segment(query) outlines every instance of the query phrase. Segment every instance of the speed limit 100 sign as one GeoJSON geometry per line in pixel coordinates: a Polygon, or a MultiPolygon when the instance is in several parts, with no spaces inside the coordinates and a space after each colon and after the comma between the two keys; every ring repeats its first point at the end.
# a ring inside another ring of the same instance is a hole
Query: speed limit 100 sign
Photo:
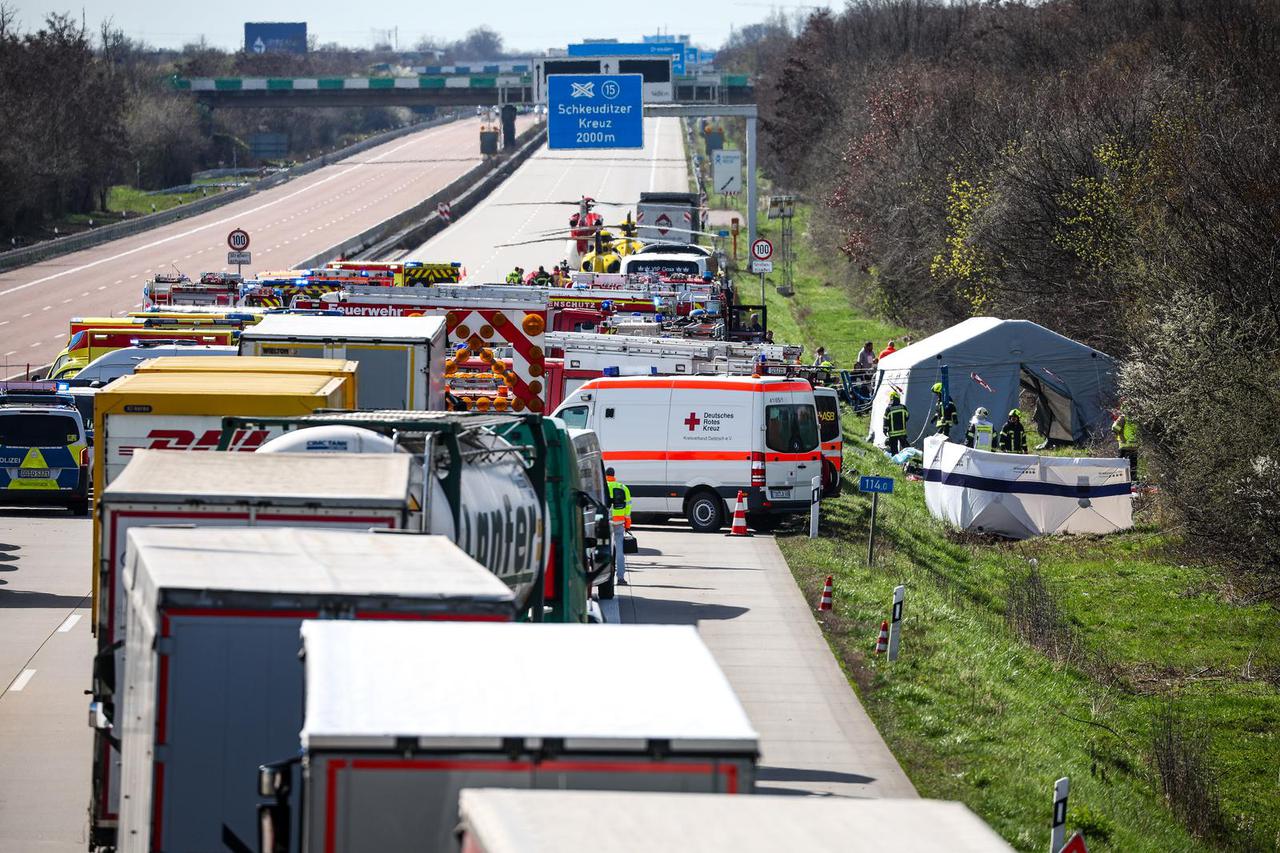
{"type": "Polygon", "coordinates": [[[752,243],[751,248],[751,252],[753,257],[758,260],[767,260],[772,257],[773,249],[772,242],[764,238],[759,238],[752,243]]]}
{"type": "Polygon", "coordinates": [[[242,229],[237,228],[229,233],[227,237],[227,244],[230,249],[234,251],[244,251],[250,244],[250,237],[248,233],[242,229]]]}

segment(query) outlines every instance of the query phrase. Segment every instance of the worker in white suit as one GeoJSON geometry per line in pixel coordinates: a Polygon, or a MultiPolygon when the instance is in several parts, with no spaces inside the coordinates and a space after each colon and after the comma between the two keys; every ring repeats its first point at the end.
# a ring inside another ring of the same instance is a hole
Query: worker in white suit
{"type": "Polygon", "coordinates": [[[990,421],[988,410],[984,407],[978,407],[968,425],[965,436],[965,442],[966,446],[977,449],[989,451],[992,449],[993,433],[993,425],[990,421]]]}

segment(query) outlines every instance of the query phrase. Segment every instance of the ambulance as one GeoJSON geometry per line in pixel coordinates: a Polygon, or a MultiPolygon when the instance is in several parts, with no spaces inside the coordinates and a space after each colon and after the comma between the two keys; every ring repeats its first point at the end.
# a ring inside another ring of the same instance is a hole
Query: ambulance
{"type": "Polygon", "coordinates": [[[684,515],[696,532],[715,532],[729,523],[739,490],[746,494],[748,523],[759,529],[773,528],[783,515],[809,512],[812,478],[822,476],[823,462],[814,392],[808,381],[783,377],[719,375],[713,376],[665,376],[605,377],[590,380],[571,393],[553,414],[571,427],[591,429],[598,435],[604,461],[631,490],[634,514],[662,516],[684,515]]]}

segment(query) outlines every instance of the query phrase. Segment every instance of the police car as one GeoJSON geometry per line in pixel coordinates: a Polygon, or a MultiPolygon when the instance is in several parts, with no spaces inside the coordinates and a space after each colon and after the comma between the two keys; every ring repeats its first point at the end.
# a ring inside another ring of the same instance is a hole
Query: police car
{"type": "Polygon", "coordinates": [[[63,505],[79,516],[89,513],[90,464],[89,437],[81,414],[72,396],[58,392],[55,383],[26,382],[22,383],[0,383],[0,505],[63,505]]]}

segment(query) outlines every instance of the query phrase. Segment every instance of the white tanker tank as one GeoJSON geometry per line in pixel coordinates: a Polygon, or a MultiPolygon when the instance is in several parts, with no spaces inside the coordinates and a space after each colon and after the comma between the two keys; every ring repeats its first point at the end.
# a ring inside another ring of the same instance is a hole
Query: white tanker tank
{"type": "MultiPolygon", "coordinates": [[[[545,511],[516,448],[504,439],[487,433],[467,433],[464,438],[457,525],[447,491],[438,476],[430,475],[429,488],[425,488],[421,458],[411,479],[425,509],[416,519],[420,531],[446,536],[511,587],[521,610],[526,608],[546,563],[546,534],[545,511]]],[[[273,439],[255,451],[261,453],[297,452],[358,453],[409,452],[394,439],[369,429],[341,424],[298,429],[273,439]]]]}

